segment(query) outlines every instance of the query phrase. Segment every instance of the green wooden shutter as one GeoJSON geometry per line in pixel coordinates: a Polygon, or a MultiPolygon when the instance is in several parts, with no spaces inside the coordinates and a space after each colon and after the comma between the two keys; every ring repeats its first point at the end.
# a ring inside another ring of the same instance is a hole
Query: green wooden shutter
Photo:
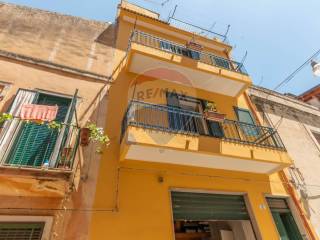
{"type": "Polygon", "coordinates": [[[41,240],[43,232],[44,226],[45,224],[40,222],[38,223],[24,223],[14,222],[10,223],[0,223],[0,240],[41,240]]]}
{"type": "MultiPolygon", "coordinates": [[[[50,129],[45,125],[41,125],[31,122],[29,123],[25,123],[21,130],[20,134],[17,138],[15,145],[11,151],[6,163],[11,165],[30,166],[38,167],[42,165],[45,161],[49,161],[50,157],[55,145],[59,131],[58,129],[50,129]]],[[[70,99],[44,94],[39,94],[35,104],[44,105],[58,105],[59,109],[55,121],[60,122],[64,121],[69,108],[70,103],[70,99]]]]}
{"type": "Polygon", "coordinates": [[[172,199],[173,213],[174,220],[206,221],[211,220],[250,220],[249,216],[243,196],[237,195],[229,195],[215,194],[199,193],[177,192],[172,192],[171,195],[172,199]]]}
{"type": "Polygon", "coordinates": [[[281,240],[303,240],[303,239],[296,223],[293,217],[290,209],[287,203],[286,199],[280,198],[267,198],[267,201],[279,233],[281,240]]]}
{"type": "Polygon", "coordinates": [[[279,213],[275,212],[272,212],[272,215],[275,223],[277,227],[278,232],[280,236],[281,240],[290,240],[288,236],[288,234],[284,225],[281,218],[279,213]]]}

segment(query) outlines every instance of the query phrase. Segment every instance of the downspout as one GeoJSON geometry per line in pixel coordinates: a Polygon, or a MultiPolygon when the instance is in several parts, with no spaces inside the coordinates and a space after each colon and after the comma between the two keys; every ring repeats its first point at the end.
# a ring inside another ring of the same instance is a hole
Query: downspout
{"type": "MultiPolygon", "coordinates": [[[[308,233],[312,240],[319,240],[319,239],[313,229],[304,212],[292,186],[284,171],[280,169],[279,173],[282,179],[286,186],[286,188],[288,192],[291,197],[299,212],[299,214],[308,233]]],[[[244,92],[244,95],[247,102],[258,123],[261,125],[261,122],[259,117],[257,113],[258,112],[255,105],[252,103],[247,93],[248,92],[244,92]]]]}

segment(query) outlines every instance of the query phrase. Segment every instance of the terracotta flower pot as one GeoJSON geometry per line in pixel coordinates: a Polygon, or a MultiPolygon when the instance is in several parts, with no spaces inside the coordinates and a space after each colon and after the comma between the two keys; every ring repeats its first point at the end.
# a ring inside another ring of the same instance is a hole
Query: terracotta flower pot
{"type": "Polygon", "coordinates": [[[72,149],[74,148],[69,147],[65,147],[63,150],[62,154],[65,159],[68,160],[70,159],[72,153],[72,149]]]}
{"type": "Polygon", "coordinates": [[[225,116],[227,115],[216,112],[208,110],[204,112],[204,117],[208,120],[218,122],[223,122],[225,120],[225,116]]]}
{"type": "Polygon", "coordinates": [[[90,132],[89,128],[81,128],[80,133],[80,144],[83,146],[87,146],[89,143],[90,132]]]}

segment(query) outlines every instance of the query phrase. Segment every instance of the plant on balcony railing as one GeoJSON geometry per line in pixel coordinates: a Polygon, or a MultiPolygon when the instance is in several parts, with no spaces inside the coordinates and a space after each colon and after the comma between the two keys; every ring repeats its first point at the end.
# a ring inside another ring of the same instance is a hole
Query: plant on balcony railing
{"type": "Polygon", "coordinates": [[[2,113],[0,117],[0,124],[4,123],[5,121],[13,119],[13,115],[9,113],[2,113]]]}
{"type": "Polygon", "coordinates": [[[89,124],[85,127],[81,129],[81,144],[85,146],[87,146],[89,143],[90,142],[98,143],[100,146],[97,147],[96,150],[97,153],[102,153],[102,147],[108,146],[110,142],[109,138],[108,137],[104,132],[103,128],[99,127],[94,123],[87,123],[89,124]]]}
{"type": "Polygon", "coordinates": [[[52,122],[48,122],[47,125],[49,129],[61,129],[62,128],[62,124],[55,121],[50,121],[52,122]]]}
{"type": "MultiPolygon", "coordinates": [[[[62,124],[55,121],[49,121],[51,122],[44,121],[34,120],[28,120],[20,119],[20,121],[22,121],[26,123],[30,123],[33,122],[39,125],[48,125],[46,126],[50,129],[61,129],[62,125],[62,124]]],[[[0,124],[2,124],[7,121],[13,120],[14,118],[12,114],[8,113],[2,113],[0,116],[0,124]]]]}
{"type": "Polygon", "coordinates": [[[225,114],[219,113],[217,112],[216,103],[214,102],[206,102],[206,103],[204,111],[204,117],[208,120],[213,121],[220,122],[224,121],[226,115],[225,114]]]}

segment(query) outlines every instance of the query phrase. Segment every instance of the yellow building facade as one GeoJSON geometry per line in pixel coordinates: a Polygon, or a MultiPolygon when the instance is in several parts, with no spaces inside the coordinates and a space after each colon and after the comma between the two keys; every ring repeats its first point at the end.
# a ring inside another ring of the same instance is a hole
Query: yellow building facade
{"type": "Polygon", "coordinates": [[[259,125],[262,117],[257,114],[246,93],[246,89],[251,85],[252,81],[241,63],[231,60],[231,46],[216,38],[203,37],[173,26],[160,20],[158,14],[123,1],[118,8],[115,58],[114,81],[109,91],[107,113],[106,130],[111,140],[111,144],[103,154],[100,166],[90,230],[90,239],[135,239],[139,240],[220,239],[313,239],[298,211],[290,194],[289,185],[282,171],[292,163],[275,129],[259,125]]]}

